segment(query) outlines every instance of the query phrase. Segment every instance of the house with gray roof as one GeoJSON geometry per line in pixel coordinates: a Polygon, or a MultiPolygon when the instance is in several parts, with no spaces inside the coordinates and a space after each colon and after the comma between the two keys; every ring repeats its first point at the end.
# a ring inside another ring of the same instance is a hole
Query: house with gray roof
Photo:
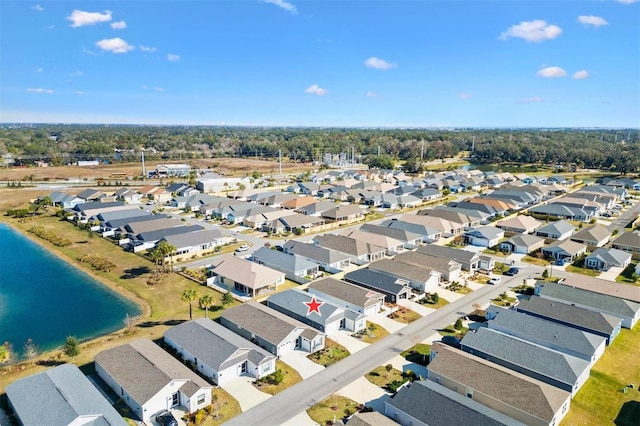
{"type": "Polygon", "coordinates": [[[544,298],[532,296],[528,299],[521,300],[514,308],[517,312],[521,312],[531,316],[544,319],[603,337],[607,340],[607,345],[611,343],[615,337],[619,334],[622,324],[622,319],[611,315],[579,307],[574,306],[569,303],[550,300],[544,298]]]}
{"type": "Polygon", "coordinates": [[[396,239],[383,234],[367,232],[363,230],[355,229],[346,229],[337,234],[354,239],[358,241],[376,246],[382,247],[386,250],[386,254],[391,255],[404,251],[404,245],[402,241],[396,239]]]}
{"type": "Polygon", "coordinates": [[[387,417],[383,414],[376,411],[372,411],[370,412],[358,412],[352,415],[348,421],[349,426],[397,426],[398,424],[392,420],[387,417]]]}
{"type": "Polygon", "coordinates": [[[433,293],[437,290],[443,274],[433,266],[426,264],[420,266],[389,259],[383,259],[378,261],[374,262],[369,265],[369,269],[375,271],[384,273],[393,277],[402,279],[409,282],[410,287],[420,292],[424,292],[433,293]]]}
{"type": "Polygon", "coordinates": [[[166,241],[176,248],[172,255],[174,257],[181,256],[182,260],[208,252],[214,251],[216,247],[221,246],[230,242],[232,238],[225,235],[218,229],[211,229],[192,232],[184,234],[170,235],[164,237],[161,241],[166,241]]]}
{"type": "Polygon", "coordinates": [[[529,234],[535,232],[542,224],[542,222],[537,220],[530,216],[524,215],[518,215],[501,221],[496,224],[496,227],[503,229],[506,232],[512,232],[518,234],[529,234]]]}
{"type": "Polygon", "coordinates": [[[341,222],[359,219],[364,218],[366,210],[356,205],[350,204],[334,206],[335,207],[322,212],[321,216],[329,222],[341,222]]]}
{"type": "Polygon", "coordinates": [[[170,217],[165,214],[150,214],[146,215],[130,218],[126,218],[111,220],[109,220],[101,224],[101,231],[104,237],[116,235],[116,238],[126,232],[124,228],[126,225],[141,222],[153,221],[159,219],[167,219],[170,217]]]}
{"type": "Polygon", "coordinates": [[[422,238],[422,242],[426,243],[430,243],[435,242],[439,240],[441,236],[441,231],[437,229],[428,227],[424,225],[407,222],[399,220],[391,219],[382,222],[379,226],[384,226],[393,229],[398,229],[406,231],[411,233],[420,235],[422,238]]]}
{"type": "Polygon", "coordinates": [[[100,213],[103,213],[121,210],[130,210],[131,207],[119,201],[105,202],[96,201],[92,202],[88,202],[75,205],[71,210],[74,215],[76,220],[85,223],[88,221],[94,220],[100,213]]]}
{"type": "Polygon", "coordinates": [[[97,200],[107,195],[102,191],[90,188],[87,188],[80,192],[77,196],[82,199],[86,200],[87,203],[92,202],[97,200]]]}
{"type": "Polygon", "coordinates": [[[329,335],[333,334],[341,330],[348,330],[356,333],[364,330],[366,326],[365,315],[349,309],[344,309],[329,301],[317,297],[311,294],[298,289],[290,289],[270,296],[265,302],[268,307],[287,315],[303,323],[319,330],[329,335]],[[316,312],[311,312],[307,304],[315,297],[316,301],[321,302],[320,311],[320,315],[316,312]]]}
{"type": "Polygon", "coordinates": [[[488,247],[492,247],[498,244],[501,239],[504,238],[504,230],[491,226],[487,226],[469,230],[464,233],[464,238],[467,243],[475,246],[488,247]]]}
{"type": "Polygon", "coordinates": [[[420,199],[424,202],[436,200],[442,198],[442,194],[439,190],[432,188],[422,188],[410,193],[412,195],[420,199]]]}
{"type": "Polygon", "coordinates": [[[343,308],[352,310],[367,315],[373,315],[383,310],[385,296],[381,293],[377,292],[343,281],[338,280],[331,278],[326,278],[313,282],[306,288],[308,292],[316,295],[323,300],[327,300],[343,308]]]}
{"type": "Polygon", "coordinates": [[[133,238],[130,238],[129,245],[130,250],[134,252],[138,252],[152,248],[162,239],[168,236],[173,236],[182,234],[186,234],[198,231],[204,230],[204,227],[200,225],[186,225],[184,226],[177,226],[169,228],[149,231],[136,234],[133,238]]]}
{"type": "Polygon", "coordinates": [[[486,316],[489,321],[487,322],[488,328],[561,352],[586,360],[592,365],[597,361],[604,352],[607,340],[603,337],[547,320],[530,316],[524,313],[491,305],[487,310],[486,316]]]}
{"type": "Polygon", "coordinates": [[[165,215],[162,216],[158,215],[152,215],[152,218],[147,220],[138,220],[134,218],[126,223],[120,230],[120,234],[124,233],[130,238],[138,234],[181,226],[185,226],[182,222],[177,219],[169,217],[165,215]]]}
{"type": "Polygon", "coordinates": [[[577,207],[570,206],[557,203],[551,203],[543,205],[538,205],[528,210],[533,213],[554,218],[560,218],[568,220],[573,220],[585,222],[589,222],[594,215],[594,210],[587,210],[577,207]]]}
{"type": "Polygon", "coordinates": [[[500,249],[509,253],[527,254],[542,248],[544,245],[544,238],[528,234],[517,234],[499,244],[500,245],[500,249]]]}
{"type": "Polygon", "coordinates": [[[426,380],[414,382],[403,388],[393,397],[385,401],[385,415],[403,426],[498,426],[502,425],[517,426],[523,426],[524,424],[514,419],[484,405],[434,382],[426,380]]]}
{"type": "Polygon", "coordinates": [[[637,230],[632,232],[622,232],[620,236],[613,241],[611,246],[616,249],[640,255],[640,231],[637,230]]]}
{"type": "Polygon", "coordinates": [[[320,275],[320,265],[301,256],[291,253],[280,252],[266,247],[261,247],[254,252],[251,258],[252,261],[284,273],[286,278],[300,284],[304,284],[316,278],[320,275]]]}
{"type": "Polygon", "coordinates": [[[568,222],[564,220],[557,220],[559,221],[554,221],[542,226],[536,230],[535,235],[545,238],[559,240],[564,240],[568,238],[574,233],[575,227],[568,222]]]}
{"type": "Polygon", "coordinates": [[[585,257],[584,262],[585,267],[588,268],[603,271],[607,271],[612,267],[626,268],[630,263],[632,258],[632,254],[613,248],[605,248],[601,247],[585,257]]]}
{"type": "Polygon", "coordinates": [[[558,282],[562,284],[594,292],[612,296],[635,302],[640,303],[640,287],[631,285],[624,283],[620,283],[587,276],[580,274],[569,274],[558,282]]]}
{"type": "Polygon", "coordinates": [[[535,344],[531,342],[508,335],[492,329],[483,327],[474,332],[467,333],[461,342],[461,349],[466,352],[546,383],[567,391],[574,395],[589,377],[590,365],[588,361],[535,344]]]}
{"type": "Polygon", "coordinates": [[[569,262],[572,262],[584,254],[587,249],[586,245],[569,240],[562,241],[556,241],[547,246],[542,248],[541,251],[545,257],[557,260],[565,260],[569,262]]]}
{"type": "Polygon", "coordinates": [[[95,356],[95,369],[97,374],[143,422],[150,422],[158,413],[177,407],[189,412],[194,412],[211,404],[211,397],[213,386],[150,340],[143,338],[109,349],[103,350],[95,356]]]}
{"type": "Polygon", "coordinates": [[[256,297],[276,290],[278,285],[283,284],[285,280],[285,273],[251,261],[230,255],[224,255],[215,258],[212,262],[211,276],[207,280],[208,284],[218,283],[251,297],[256,297]]]}
{"type": "Polygon", "coordinates": [[[57,191],[52,192],[48,195],[53,205],[60,207],[64,209],[72,209],[75,205],[84,203],[87,201],[77,196],[57,191]]]}
{"type": "Polygon", "coordinates": [[[16,380],[5,388],[10,410],[14,415],[19,424],[25,426],[40,426],[44,424],[59,425],[71,425],[82,424],[98,426],[126,426],[127,423],[75,364],[63,364],[54,368],[16,380]]]}
{"type": "Polygon", "coordinates": [[[309,205],[304,206],[298,209],[299,212],[306,215],[316,216],[320,217],[325,212],[335,208],[337,206],[334,202],[326,200],[322,200],[309,205]]]}
{"type": "Polygon", "coordinates": [[[608,242],[611,237],[612,233],[608,228],[602,225],[596,225],[585,228],[577,232],[572,236],[570,240],[584,244],[590,247],[602,247],[608,242]]]}
{"type": "Polygon", "coordinates": [[[325,234],[320,236],[316,236],[313,240],[314,244],[349,255],[351,263],[362,265],[385,257],[386,248],[354,238],[341,235],[329,234],[325,234]]]}
{"type": "Polygon", "coordinates": [[[411,289],[409,281],[404,279],[377,271],[364,268],[345,274],[344,279],[346,281],[372,291],[381,293],[385,295],[385,302],[396,304],[398,299],[408,299],[411,294],[411,289]]]}
{"type": "Polygon", "coordinates": [[[313,353],[324,348],[326,334],[280,312],[254,301],[249,301],[237,306],[224,310],[219,320],[221,325],[279,357],[294,350],[300,350],[313,353]]]}
{"type": "Polygon", "coordinates": [[[477,253],[443,246],[439,246],[431,244],[418,248],[416,252],[422,253],[458,262],[461,266],[462,270],[473,272],[479,268],[480,255],[477,253]]]}
{"type": "Polygon", "coordinates": [[[178,355],[186,362],[193,364],[196,370],[219,386],[230,382],[241,376],[261,378],[274,372],[276,356],[210,319],[202,318],[177,325],[164,332],[164,342],[176,351],[178,355]]]}
{"type": "Polygon", "coordinates": [[[440,257],[416,251],[414,252],[406,252],[398,254],[394,257],[394,261],[403,265],[396,265],[394,270],[399,270],[406,265],[408,265],[422,269],[422,274],[427,274],[431,275],[431,270],[440,274],[440,279],[446,281],[452,282],[460,280],[461,268],[461,264],[456,261],[444,257],[440,257]]]}
{"type": "Polygon", "coordinates": [[[408,231],[403,229],[393,228],[387,226],[365,223],[360,228],[361,231],[382,235],[389,238],[400,241],[403,243],[404,248],[411,249],[417,247],[422,241],[423,237],[419,234],[408,231]]]}
{"type": "Polygon", "coordinates": [[[293,240],[288,240],[283,246],[284,251],[288,253],[293,253],[301,256],[311,261],[319,264],[322,270],[332,273],[340,272],[346,268],[351,264],[349,255],[330,249],[313,244],[309,244],[293,240]]]}
{"type": "Polygon", "coordinates": [[[266,232],[272,232],[276,233],[285,232],[293,232],[295,233],[313,231],[314,228],[321,226],[325,224],[325,220],[322,218],[314,216],[310,216],[297,213],[294,213],[290,215],[280,217],[277,219],[264,224],[262,230],[266,232]]]}
{"type": "Polygon", "coordinates": [[[536,281],[535,294],[546,299],[571,304],[575,306],[611,315],[622,319],[622,327],[628,328],[632,328],[640,317],[640,303],[630,301],[616,297],[555,283],[542,281],[536,281]]]}
{"type": "Polygon", "coordinates": [[[136,207],[128,209],[101,213],[96,216],[96,219],[101,222],[101,227],[105,222],[116,220],[130,218],[134,218],[144,216],[149,216],[153,214],[149,212],[136,207]]]}
{"type": "Polygon", "coordinates": [[[468,397],[477,402],[530,426],[554,426],[559,424],[570,409],[571,393],[514,371],[438,342],[434,342],[431,349],[427,376],[429,380],[468,397]]]}

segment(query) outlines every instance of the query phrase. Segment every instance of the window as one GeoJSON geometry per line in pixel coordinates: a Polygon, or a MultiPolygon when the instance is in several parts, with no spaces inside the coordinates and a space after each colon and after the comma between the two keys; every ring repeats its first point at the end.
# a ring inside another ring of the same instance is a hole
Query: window
{"type": "Polygon", "coordinates": [[[204,403],[205,401],[205,394],[199,394],[197,398],[197,404],[200,405],[204,403]]]}
{"type": "Polygon", "coordinates": [[[473,399],[473,390],[471,388],[467,388],[466,392],[466,396],[469,398],[473,399]]]}

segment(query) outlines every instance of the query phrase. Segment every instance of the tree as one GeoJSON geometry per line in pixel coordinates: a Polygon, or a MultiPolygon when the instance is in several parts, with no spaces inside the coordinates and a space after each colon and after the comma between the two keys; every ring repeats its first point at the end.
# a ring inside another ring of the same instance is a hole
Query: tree
{"type": "Polygon", "coordinates": [[[225,307],[233,303],[234,301],[234,299],[230,291],[228,290],[227,292],[223,294],[221,302],[223,306],[224,307],[225,307]]]}
{"type": "Polygon", "coordinates": [[[181,298],[184,302],[185,301],[189,303],[189,315],[191,321],[192,319],[192,302],[197,299],[198,295],[196,290],[192,289],[188,289],[183,291],[181,298]]]}
{"type": "Polygon", "coordinates": [[[461,319],[459,318],[455,321],[454,328],[457,330],[461,330],[463,327],[463,323],[461,319]]]}
{"type": "Polygon", "coordinates": [[[402,167],[403,170],[408,173],[421,173],[423,170],[423,166],[422,162],[419,158],[415,157],[414,157],[407,159],[402,167]]]}
{"type": "Polygon", "coordinates": [[[205,310],[205,318],[208,318],[208,309],[212,306],[214,302],[214,298],[209,294],[208,294],[201,296],[198,300],[198,301],[200,308],[205,310]]]}
{"type": "Polygon", "coordinates": [[[156,277],[158,276],[159,272],[159,264],[162,260],[163,262],[164,257],[161,251],[157,248],[154,249],[148,252],[149,258],[154,262],[155,266],[155,273],[156,277]]]}
{"type": "Polygon", "coordinates": [[[541,275],[543,279],[545,279],[549,278],[549,273],[548,269],[544,269],[544,270],[541,275]]]}
{"type": "Polygon", "coordinates": [[[73,364],[75,359],[81,352],[79,342],[77,338],[73,336],[68,336],[66,339],[65,344],[63,348],[63,352],[66,356],[70,357],[73,364]]]}
{"type": "Polygon", "coordinates": [[[176,249],[176,247],[165,240],[161,240],[156,247],[160,252],[162,254],[162,258],[163,270],[166,270],[165,259],[168,255],[170,262],[172,271],[172,263],[173,259],[171,255],[176,249]]]}
{"type": "Polygon", "coordinates": [[[5,365],[10,363],[14,360],[15,356],[15,353],[13,349],[13,345],[9,342],[5,342],[4,344],[0,346],[0,364],[5,365]]]}
{"type": "Polygon", "coordinates": [[[130,316],[127,312],[124,319],[123,320],[124,326],[125,324],[126,333],[129,334],[133,333],[136,321],[137,321],[138,317],[134,317],[130,316]]]}
{"type": "Polygon", "coordinates": [[[439,295],[438,293],[434,293],[432,296],[432,300],[434,304],[440,303],[439,302],[439,295]]]}
{"type": "Polygon", "coordinates": [[[33,341],[31,338],[28,338],[23,347],[23,354],[25,359],[27,360],[31,360],[38,356],[39,352],[39,348],[38,347],[33,341]]]}

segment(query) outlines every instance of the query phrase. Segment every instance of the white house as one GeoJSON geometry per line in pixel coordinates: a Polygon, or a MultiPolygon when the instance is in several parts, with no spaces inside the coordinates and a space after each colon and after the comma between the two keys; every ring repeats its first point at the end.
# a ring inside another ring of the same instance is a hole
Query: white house
{"type": "Polygon", "coordinates": [[[504,230],[491,226],[481,227],[483,228],[472,229],[464,233],[464,237],[467,242],[472,245],[486,247],[492,247],[498,244],[500,240],[504,237],[504,230]]]}

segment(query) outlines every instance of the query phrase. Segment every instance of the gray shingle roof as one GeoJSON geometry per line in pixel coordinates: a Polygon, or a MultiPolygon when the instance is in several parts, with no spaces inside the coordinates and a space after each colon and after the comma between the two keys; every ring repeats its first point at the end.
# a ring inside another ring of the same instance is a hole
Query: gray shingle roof
{"type": "Polygon", "coordinates": [[[319,264],[306,259],[302,256],[291,253],[286,253],[278,251],[265,247],[260,247],[253,255],[253,261],[268,266],[293,273],[296,273],[300,271],[305,271],[309,269],[318,268],[319,264]]]}
{"type": "Polygon", "coordinates": [[[379,272],[367,269],[361,269],[347,273],[344,278],[346,281],[358,284],[365,284],[386,293],[393,294],[399,294],[406,291],[408,282],[400,280],[399,278],[395,277],[379,272]]]}
{"type": "Polygon", "coordinates": [[[609,313],[626,317],[634,317],[635,313],[640,310],[640,304],[616,297],[593,292],[565,285],[548,282],[541,283],[540,281],[535,284],[539,289],[539,295],[542,297],[550,297],[577,304],[608,312],[609,313]]]}
{"type": "Polygon", "coordinates": [[[490,240],[504,236],[504,230],[491,226],[487,226],[467,231],[465,234],[466,235],[483,238],[490,240]]]}
{"type": "Polygon", "coordinates": [[[630,261],[632,256],[631,253],[625,252],[617,249],[611,248],[599,248],[586,257],[586,259],[591,258],[596,258],[608,264],[616,266],[622,266],[630,261]]]}
{"type": "Polygon", "coordinates": [[[164,238],[168,242],[178,248],[189,246],[196,246],[211,243],[223,237],[223,234],[217,229],[210,230],[205,230],[193,232],[185,234],[171,235],[164,238]]]}
{"type": "Polygon", "coordinates": [[[423,225],[406,222],[399,220],[389,220],[384,222],[380,225],[395,229],[402,229],[423,236],[432,236],[437,235],[441,233],[441,231],[434,228],[430,228],[423,225]]]}
{"type": "Polygon", "coordinates": [[[431,353],[437,354],[428,367],[429,372],[443,376],[495,399],[550,423],[557,412],[570,397],[568,392],[496,364],[455,349],[440,343],[434,343],[431,348],[431,353]]]}
{"type": "Polygon", "coordinates": [[[184,234],[192,232],[199,231],[205,229],[200,225],[189,225],[185,226],[179,226],[155,231],[151,231],[137,234],[136,237],[137,240],[148,242],[158,241],[164,237],[172,235],[184,234]]]}
{"type": "Polygon", "coordinates": [[[412,241],[421,239],[423,237],[419,234],[415,233],[402,229],[388,227],[386,226],[370,224],[363,224],[360,229],[363,231],[382,235],[404,242],[412,241]]]}
{"type": "Polygon", "coordinates": [[[139,222],[152,221],[158,219],[165,219],[170,217],[165,214],[150,214],[152,215],[140,216],[133,218],[126,218],[114,220],[110,220],[105,224],[112,228],[117,228],[122,227],[130,223],[135,223],[139,222]]]}
{"type": "Polygon", "coordinates": [[[339,235],[326,234],[324,235],[315,237],[314,240],[318,245],[345,253],[357,257],[369,254],[384,252],[386,248],[361,241],[357,239],[339,235]]]}
{"type": "Polygon", "coordinates": [[[76,422],[80,416],[87,419],[95,416],[94,420],[86,424],[94,426],[101,425],[123,426],[127,424],[119,414],[75,365],[71,364],[64,364],[57,367],[17,380],[6,387],[6,393],[21,423],[26,426],[40,426],[44,424],[59,425],[66,425],[76,422]]]}
{"type": "Polygon", "coordinates": [[[129,209],[106,212],[98,214],[97,219],[102,222],[126,218],[133,218],[143,216],[149,216],[152,214],[146,210],[142,210],[137,207],[129,209]]]}
{"type": "Polygon", "coordinates": [[[351,258],[346,254],[330,249],[312,244],[307,244],[299,241],[289,240],[283,246],[286,250],[305,257],[309,259],[328,264],[329,265],[341,262],[347,261],[351,258]]]}
{"type": "Polygon", "coordinates": [[[257,366],[275,359],[272,354],[217,323],[208,319],[201,318],[172,327],[163,334],[183,348],[203,363],[217,371],[221,371],[228,367],[239,363],[246,359],[250,359],[257,366]]]}
{"type": "Polygon", "coordinates": [[[173,380],[188,380],[181,388],[191,398],[199,388],[213,388],[210,384],[150,340],[142,338],[120,346],[102,351],[95,356],[95,362],[103,368],[110,377],[119,385],[140,405],[148,401],[173,380]]]}
{"type": "Polygon", "coordinates": [[[509,243],[517,246],[521,246],[530,247],[544,241],[544,238],[528,234],[519,234],[513,236],[504,242],[509,243]]]}
{"type": "Polygon", "coordinates": [[[576,228],[568,222],[564,220],[558,220],[560,221],[555,221],[541,227],[535,233],[542,233],[547,235],[550,234],[554,234],[561,235],[568,232],[572,231],[576,228]]]}
{"type": "Polygon", "coordinates": [[[612,244],[615,247],[629,247],[640,248],[640,231],[635,231],[633,232],[622,232],[620,236],[614,240],[612,244]]]}
{"type": "Polygon", "coordinates": [[[589,367],[589,362],[572,356],[548,349],[496,331],[485,328],[481,328],[474,332],[467,333],[461,342],[463,348],[467,348],[484,353],[504,361],[568,384],[573,387],[582,373],[589,367]]]}
{"type": "Polygon", "coordinates": [[[599,225],[594,225],[594,226],[582,229],[582,230],[575,233],[571,238],[572,240],[581,241],[600,241],[608,238],[611,236],[611,232],[605,226],[599,225]]]}
{"type": "Polygon", "coordinates": [[[479,254],[473,252],[462,250],[441,246],[429,244],[422,247],[418,248],[417,252],[433,255],[433,256],[445,258],[457,261],[458,262],[470,263],[479,259],[479,254]]]}
{"type": "Polygon", "coordinates": [[[387,274],[392,276],[423,283],[431,278],[430,271],[440,272],[435,266],[429,265],[418,266],[400,261],[388,259],[383,259],[378,261],[373,262],[369,265],[369,269],[387,274]]]}
{"type": "Polygon", "coordinates": [[[104,209],[112,207],[121,207],[126,205],[122,202],[118,201],[110,202],[105,202],[103,203],[98,201],[96,202],[84,203],[78,204],[72,209],[75,211],[82,212],[88,210],[100,209],[104,209]]]}
{"type": "Polygon", "coordinates": [[[473,400],[430,381],[415,381],[408,387],[403,389],[387,402],[389,406],[394,407],[403,412],[430,426],[475,426],[522,425],[522,423],[487,407],[473,400]]]}
{"type": "Polygon", "coordinates": [[[312,301],[312,295],[308,293],[295,289],[292,289],[271,295],[267,300],[267,306],[276,305],[288,311],[305,318],[317,324],[325,324],[330,323],[343,316],[343,310],[328,301],[324,301],[319,298],[316,298],[317,301],[324,302],[319,308],[320,314],[313,312],[307,315],[309,308],[303,303],[312,301]]]}
{"type": "Polygon", "coordinates": [[[384,297],[383,295],[353,284],[331,278],[325,278],[311,283],[308,287],[310,289],[315,289],[321,292],[352,304],[355,306],[360,306],[365,308],[374,305],[378,303],[378,299],[384,297]]]}
{"type": "Polygon", "coordinates": [[[455,270],[461,267],[460,263],[449,259],[449,258],[435,256],[417,251],[415,252],[408,251],[399,254],[394,257],[394,261],[409,265],[412,265],[421,268],[423,271],[428,270],[434,270],[443,273],[447,273],[451,270],[455,270]]]}

